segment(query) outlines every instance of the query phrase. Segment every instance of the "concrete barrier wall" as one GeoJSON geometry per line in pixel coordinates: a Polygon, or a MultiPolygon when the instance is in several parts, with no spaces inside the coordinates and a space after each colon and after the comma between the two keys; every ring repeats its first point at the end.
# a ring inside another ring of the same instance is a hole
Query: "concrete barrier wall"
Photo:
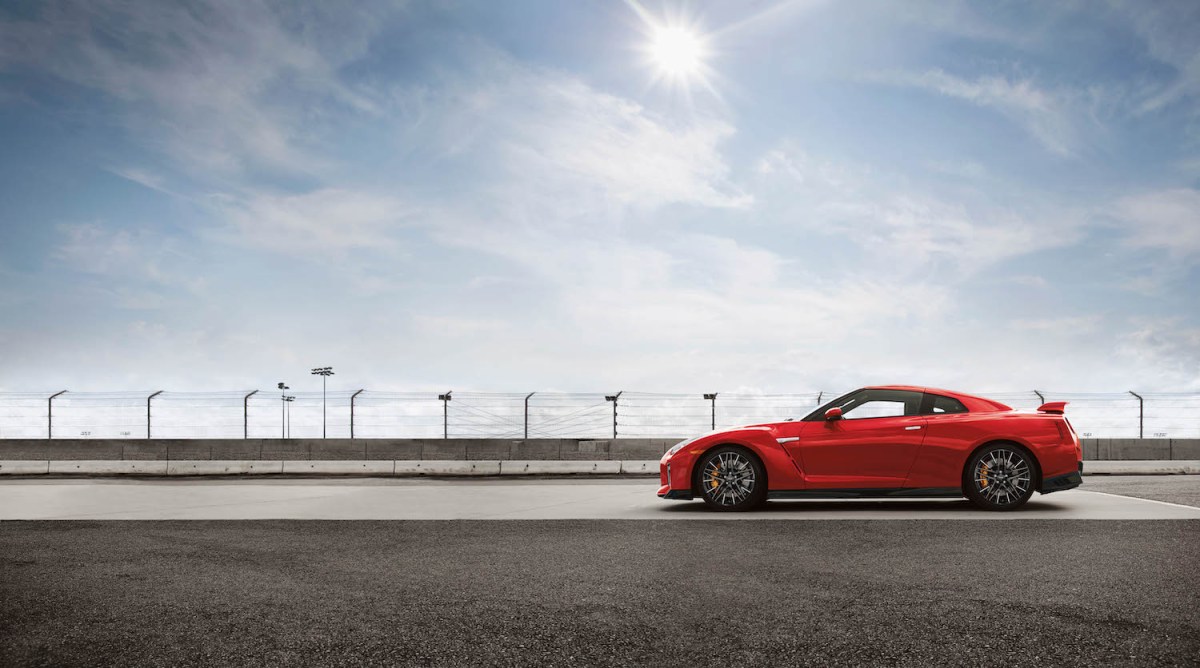
{"type": "Polygon", "coordinates": [[[509,440],[499,439],[213,439],[206,440],[58,439],[0,439],[0,461],[43,460],[68,461],[72,460],[245,461],[257,460],[280,461],[364,461],[478,460],[483,461],[595,461],[656,460],[680,439],[608,439],[604,440],[550,439],[509,440]]]}
{"type": "MultiPolygon", "coordinates": [[[[511,460],[497,461],[475,460],[241,460],[78,460],[56,461],[23,460],[9,461],[0,460],[0,477],[46,475],[57,476],[229,476],[298,475],[385,477],[448,476],[501,476],[634,475],[658,477],[659,462],[655,460],[590,460],[511,460]]],[[[1200,461],[1113,460],[1091,462],[1085,467],[1084,475],[1200,474],[1200,461]]]]}
{"type": "Polygon", "coordinates": [[[574,460],[246,460],[74,460],[0,460],[0,476],[14,475],[91,476],[232,476],[277,475],[364,476],[375,477],[404,476],[484,476],[611,475],[623,474],[659,475],[659,461],[574,460]]]}
{"type": "MultiPolygon", "coordinates": [[[[0,461],[70,461],[74,460],[183,461],[395,461],[611,461],[656,460],[679,439],[539,439],[517,440],[495,439],[221,439],[202,440],[86,439],[1,439],[0,444],[0,461]]],[[[1200,460],[1200,439],[1083,439],[1084,460],[1200,460]]]]}

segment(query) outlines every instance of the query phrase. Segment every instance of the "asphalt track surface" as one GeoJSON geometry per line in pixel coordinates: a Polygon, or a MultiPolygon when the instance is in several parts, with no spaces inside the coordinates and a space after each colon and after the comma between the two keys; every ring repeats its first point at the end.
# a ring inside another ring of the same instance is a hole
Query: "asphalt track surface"
{"type": "Polygon", "coordinates": [[[774,519],[843,521],[850,518],[866,520],[931,519],[977,520],[1200,519],[1200,508],[1116,495],[1085,489],[1036,496],[1017,513],[997,513],[980,510],[964,499],[814,500],[769,502],[763,509],[748,513],[711,513],[699,502],[662,501],[655,496],[657,481],[645,478],[586,480],[508,479],[304,479],[148,480],[28,479],[0,484],[0,519],[221,520],[295,519],[366,520],[536,520],[573,519],[712,520],[735,521],[774,519]]]}
{"type": "MultiPolygon", "coordinates": [[[[1008,665],[1196,665],[1200,654],[1200,520],[1124,520],[1028,519],[1021,521],[938,519],[906,509],[891,519],[861,520],[861,511],[846,510],[842,519],[677,520],[379,521],[0,521],[0,665],[1008,665]]],[[[1150,492],[1176,503],[1200,487],[1197,475],[1149,481],[1150,492]]]]}

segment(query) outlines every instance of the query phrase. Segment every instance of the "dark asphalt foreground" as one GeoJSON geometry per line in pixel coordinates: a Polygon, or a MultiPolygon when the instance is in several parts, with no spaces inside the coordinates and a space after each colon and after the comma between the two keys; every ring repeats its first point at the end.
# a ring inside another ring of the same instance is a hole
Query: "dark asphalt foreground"
{"type": "Polygon", "coordinates": [[[9,665],[820,665],[972,665],[987,666],[1196,665],[1200,656],[1200,521],[757,521],[595,521],[321,522],[317,521],[157,522],[0,522],[0,664],[9,665]]]}

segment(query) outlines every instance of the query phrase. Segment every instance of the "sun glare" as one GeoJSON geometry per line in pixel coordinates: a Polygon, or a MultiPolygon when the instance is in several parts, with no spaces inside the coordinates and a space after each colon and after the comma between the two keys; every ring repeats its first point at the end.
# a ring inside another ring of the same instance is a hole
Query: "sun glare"
{"type": "Polygon", "coordinates": [[[685,28],[668,26],[657,28],[649,51],[655,63],[665,75],[676,78],[688,78],[699,74],[702,66],[704,53],[702,41],[695,33],[685,28]]]}

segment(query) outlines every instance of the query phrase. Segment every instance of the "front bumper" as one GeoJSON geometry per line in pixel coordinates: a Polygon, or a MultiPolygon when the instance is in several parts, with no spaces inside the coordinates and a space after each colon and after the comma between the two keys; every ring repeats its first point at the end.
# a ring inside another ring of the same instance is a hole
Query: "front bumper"
{"type": "Polygon", "coordinates": [[[690,500],[695,498],[689,486],[678,488],[672,489],[672,474],[671,465],[667,462],[665,457],[660,463],[660,481],[661,485],[657,493],[660,498],[671,500],[690,500]]]}

